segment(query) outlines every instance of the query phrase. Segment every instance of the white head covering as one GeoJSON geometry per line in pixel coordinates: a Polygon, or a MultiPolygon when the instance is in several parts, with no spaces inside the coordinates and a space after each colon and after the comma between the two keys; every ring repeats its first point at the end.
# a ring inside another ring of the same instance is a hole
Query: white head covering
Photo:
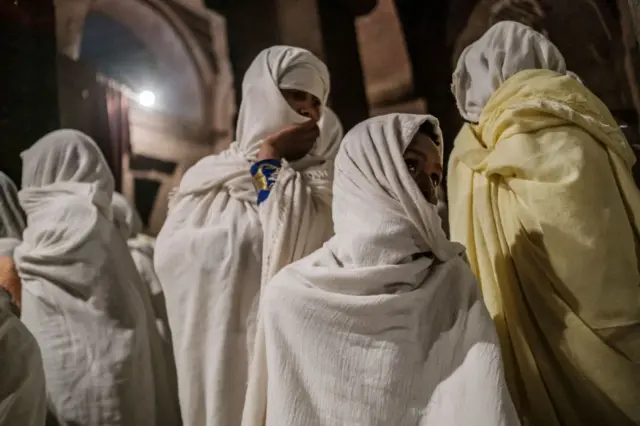
{"type": "Polygon", "coordinates": [[[14,184],[8,176],[0,171],[0,238],[8,238],[21,239],[22,233],[25,227],[25,216],[19,204],[17,190],[14,184]]]}
{"type": "Polygon", "coordinates": [[[39,188],[58,183],[81,183],[94,185],[110,198],[114,190],[114,181],[113,176],[103,155],[94,141],[86,135],[78,131],[65,129],[52,132],[40,139],[30,148],[20,155],[23,161],[22,188],[39,188]]]}
{"type": "MultiPolygon", "coordinates": [[[[308,118],[299,115],[290,107],[280,92],[280,88],[287,88],[305,91],[317,97],[324,107],[327,100],[330,86],[329,75],[326,65],[309,51],[300,48],[285,46],[274,46],[259,53],[245,74],[242,87],[243,97],[240,108],[236,132],[236,138],[241,152],[249,159],[255,158],[262,140],[269,134],[277,131],[288,125],[305,122],[308,118]]],[[[319,145],[316,149],[323,150],[319,145]]]]}
{"type": "Polygon", "coordinates": [[[499,87],[503,83],[512,76],[521,71],[529,69],[549,69],[563,74],[567,73],[565,61],[560,51],[546,37],[527,26],[517,22],[503,21],[494,25],[478,40],[469,46],[462,52],[453,75],[452,91],[456,99],[458,108],[464,119],[473,122],[478,122],[482,110],[492,95],[499,87]]]}
{"type": "Polygon", "coordinates": [[[114,220],[116,227],[123,236],[125,240],[132,238],[139,234],[142,230],[143,226],[142,221],[138,213],[124,196],[124,195],[114,191],[112,199],[112,204],[114,220]]]}
{"type": "MultiPolygon", "coordinates": [[[[292,76],[306,75],[308,79],[297,81],[298,90],[304,90],[317,96],[325,106],[329,91],[329,76],[325,64],[308,51],[300,48],[285,46],[274,46],[259,53],[246,73],[243,82],[243,98],[240,108],[236,132],[236,140],[228,149],[217,155],[205,157],[185,173],[178,189],[170,199],[169,206],[173,205],[175,199],[185,195],[207,191],[217,186],[227,188],[234,199],[254,203],[256,198],[254,185],[248,170],[247,161],[254,161],[264,137],[289,125],[305,122],[308,118],[297,114],[282,96],[278,83],[283,75],[288,74],[285,85],[292,86],[292,76]],[[318,79],[324,83],[322,94],[317,89],[318,79]],[[290,69],[303,68],[304,72],[289,73],[290,69]],[[314,70],[312,76],[309,70],[314,70]]],[[[294,165],[297,170],[303,170],[310,166],[316,166],[323,153],[328,156],[323,159],[332,160],[335,148],[332,144],[340,141],[324,136],[323,131],[335,131],[330,117],[325,126],[325,120],[321,119],[319,123],[321,134],[319,140],[309,154],[308,158],[298,162],[294,165]]],[[[327,114],[323,105],[323,116],[327,114]]]]}
{"type": "Polygon", "coordinates": [[[448,241],[442,229],[436,206],[430,204],[424,197],[410,175],[403,158],[404,152],[423,123],[428,120],[434,124],[437,134],[441,137],[438,120],[430,116],[403,114],[391,114],[370,119],[358,125],[346,135],[335,164],[333,218],[336,235],[328,245],[342,263],[363,266],[373,266],[383,264],[398,264],[411,260],[412,255],[430,251],[439,259],[445,261],[461,252],[461,246],[448,241]]]}
{"type": "Polygon", "coordinates": [[[340,143],[344,135],[344,131],[341,123],[339,119],[332,109],[326,107],[318,124],[319,125],[321,137],[323,141],[315,146],[312,155],[328,160],[333,160],[337,154],[340,147],[340,143]]]}

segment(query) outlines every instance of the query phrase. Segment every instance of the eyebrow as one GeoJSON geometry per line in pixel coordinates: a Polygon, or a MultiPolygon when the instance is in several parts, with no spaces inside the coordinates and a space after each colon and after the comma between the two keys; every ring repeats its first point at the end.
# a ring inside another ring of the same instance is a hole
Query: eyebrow
{"type": "Polygon", "coordinates": [[[433,141],[436,146],[440,146],[441,142],[436,132],[436,128],[434,124],[430,121],[426,120],[428,121],[426,121],[420,125],[418,132],[423,134],[427,136],[433,141]]]}
{"type": "Polygon", "coordinates": [[[417,154],[424,157],[428,157],[429,155],[430,154],[426,151],[425,151],[418,149],[414,146],[408,146],[405,152],[408,153],[412,153],[417,154]]]}

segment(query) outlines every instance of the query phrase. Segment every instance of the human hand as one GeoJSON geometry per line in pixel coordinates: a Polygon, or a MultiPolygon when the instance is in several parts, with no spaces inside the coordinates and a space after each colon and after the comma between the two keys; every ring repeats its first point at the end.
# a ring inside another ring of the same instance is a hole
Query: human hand
{"type": "Polygon", "coordinates": [[[314,145],[320,134],[319,128],[315,120],[309,120],[304,123],[288,126],[275,133],[270,135],[264,140],[257,157],[258,160],[271,159],[281,160],[283,158],[289,161],[295,161],[300,159],[307,155],[314,145]]]}
{"type": "Polygon", "coordinates": [[[7,256],[0,257],[0,286],[6,290],[11,294],[14,303],[16,304],[18,308],[21,306],[21,282],[18,274],[15,268],[15,264],[12,258],[7,256]]]}

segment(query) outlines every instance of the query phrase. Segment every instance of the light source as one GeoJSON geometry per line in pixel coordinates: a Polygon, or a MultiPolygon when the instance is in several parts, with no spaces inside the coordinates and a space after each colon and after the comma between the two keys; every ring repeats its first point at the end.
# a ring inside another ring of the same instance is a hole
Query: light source
{"type": "Polygon", "coordinates": [[[143,90],[138,96],[138,101],[142,106],[146,107],[150,107],[154,105],[156,100],[156,97],[154,93],[148,90],[143,90]]]}

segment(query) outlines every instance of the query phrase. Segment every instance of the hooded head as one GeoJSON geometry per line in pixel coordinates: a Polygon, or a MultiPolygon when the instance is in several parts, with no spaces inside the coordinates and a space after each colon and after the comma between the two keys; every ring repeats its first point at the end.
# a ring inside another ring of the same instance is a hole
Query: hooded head
{"type": "Polygon", "coordinates": [[[142,232],[142,220],[137,212],[123,195],[114,191],[112,199],[113,220],[117,228],[125,240],[132,238],[142,232]]]}
{"type": "MultiPolygon", "coordinates": [[[[329,74],[325,64],[310,52],[304,49],[286,46],[274,46],[259,53],[244,76],[242,91],[243,98],[240,108],[236,132],[239,149],[246,158],[255,159],[261,143],[265,137],[287,126],[304,122],[309,119],[294,110],[283,96],[281,90],[290,90],[309,93],[320,102],[320,109],[323,114],[329,93],[329,74]]],[[[312,155],[325,150],[326,140],[321,137],[312,151],[312,155]]]]}
{"type": "Polygon", "coordinates": [[[356,126],[345,136],[335,163],[333,214],[336,238],[332,244],[332,249],[343,263],[361,266],[373,266],[385,264],[398,264],[410,262],[414,256],[429,252],[442,261],[448,260],[462,251],[460,246],[448,241],[442,229],[436,205],[429,203],[423,195],[408,168],[403,155],[417,134],[422,124],[429,120],[433,125],[437,135],[441,135],[437,119],[431,116],[406,114],[391,114],[370,119],[356,126]]]}
{"type": "Polygon", "coordinates": [[[504,21],[494,25],[478,40],[470,45],[462,52],[453,75],[452,91],[456,100],[460,113],[465,120],[472,122],[478,122],[483,108],[487,103],[494,92],[508,79],[521,71],[532,69],[547,69],[563,74],[567,73],[565,59],[555,45],[544,36],[527,26],[516,22],[504,21]]]}
{"type": "Polygon", "coordinates": [[[22,238],[22,234],[25,228],[25,217],[19,203],[17,190],[15,185],[8,176],[0,171],[0,238],[13,238],[18,240],[22,238]]]}
{"type": "Polygon", "coordinates": [[[110,199],[114,189],[114,181],[113,176],[104,157],[95,142],[85,134],[74,130],[59,130],[50,133],[39,140],[30,148],[21,154],[23,162],[22,183],[22,189],[39,188],[58,183],[76,183],[93,184],[110,199]]]}

